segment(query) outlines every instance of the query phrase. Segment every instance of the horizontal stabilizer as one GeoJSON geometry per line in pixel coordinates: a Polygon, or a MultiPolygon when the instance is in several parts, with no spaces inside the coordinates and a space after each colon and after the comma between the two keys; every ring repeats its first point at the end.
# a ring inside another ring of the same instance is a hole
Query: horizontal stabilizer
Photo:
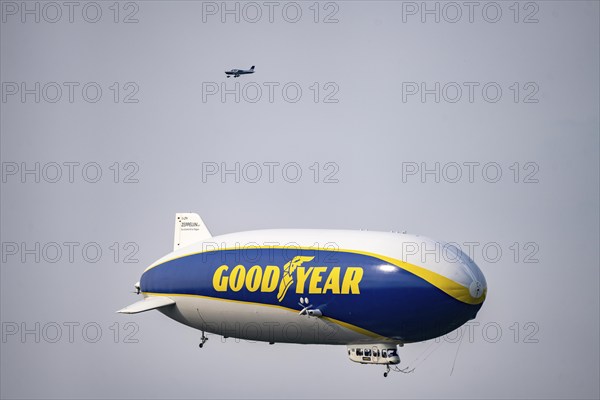
{"type": "Polygon", "coordinates": [[[151,296],[130,305],[122,309],[117,311],[117,313],[132,314],[138,313],[151,310],[170,305],[175,304],[175,301],[168,297],[158,296],[151,296]]]}

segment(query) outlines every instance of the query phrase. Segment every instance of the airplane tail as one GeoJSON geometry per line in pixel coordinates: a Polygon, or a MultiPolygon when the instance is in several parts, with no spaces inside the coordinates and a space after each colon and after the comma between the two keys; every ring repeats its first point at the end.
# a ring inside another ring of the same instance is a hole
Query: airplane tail
{"type": "Polygon", "coordinates": [[[201,218],[197,213],[176,213],[173,251],[197,242],[210,238],[212,236],[201,218]]]}
{"type": "Polygon", "coordinates": [[[168,297],[160,296],[148,296],[142,300],[132,304],[124,308],[117,311],[117,313],[132,314],[143,312],[171,305],[176,303],[174,300],[168,297]]]}
{"type": "Polygon", "coordinates": [[[255,68],[254,64],[250,69],[250,70],[254,70],[255,68]]]}

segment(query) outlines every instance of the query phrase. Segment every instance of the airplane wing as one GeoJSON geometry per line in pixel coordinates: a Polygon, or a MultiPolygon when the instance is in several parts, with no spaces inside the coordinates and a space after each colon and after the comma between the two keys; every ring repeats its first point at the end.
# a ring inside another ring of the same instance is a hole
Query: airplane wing
{"type": "Polygon", "coordinates": [[[132,304],[122,309],[117,311],[117,313],[132,314],[138,313],[151,310],[170,305],[175,304],[175,301],[168,297],[160,296],[152,296],[144,298],[145,299],[132,304]]]}

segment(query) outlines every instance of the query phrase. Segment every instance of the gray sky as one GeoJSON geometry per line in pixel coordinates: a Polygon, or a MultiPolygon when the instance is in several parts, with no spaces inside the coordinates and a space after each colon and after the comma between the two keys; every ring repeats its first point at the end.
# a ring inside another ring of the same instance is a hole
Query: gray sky
{"type": "Polygon", "coordinates": [[[439,15],[423,13],[422,2],[275,2],[271,21],[265,3],[238,3],[240,23],[232,13],[221,16],[221,2],[137,1],[118,5],[77,1],[71,12],[63,3],[24,3],[33,13],[23,12],[23,2],[1,2],[1,234],[2,248],[0,317],[2,324],[0,395],[4,398],[356,398],[599,398],[599,349],[599,2],[476,2],[471,11],[462,3],[427,3],[427,10],[439,10],[439,15]],[[214,337],[199,351],[200,333],[154,312],[124,317],[113,312],[137,300],[131,291],[145,267],[171,250],[174,212],[197,211],[214,235],[261,228],[312,228],[406,230],[467,247],[486,277],[489,289],[487,301],[459,347],[453,336],[401,348],[402,363],[418,366],[413,374],[382,377],[383,368],[351,363],[343,346],[269,345],[214,337]],[[224,69],[257,67],[254,75],[225,80],[224,69]]]}

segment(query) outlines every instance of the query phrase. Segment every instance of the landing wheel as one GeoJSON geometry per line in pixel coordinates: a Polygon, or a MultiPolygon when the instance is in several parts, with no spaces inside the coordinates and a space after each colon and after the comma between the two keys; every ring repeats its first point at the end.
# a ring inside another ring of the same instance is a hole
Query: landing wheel
{"type": "Polygon", "coordinates": [[[388,372],[384,372],[383,376],[386,377],[388,376],[388,372]]]}
{"type": "Polygon", "coordinates": [[[208,340],[209,339],[205,336],[205,332],[203,330],[202,332],[201,343],[199,344],[199,348],[203,348],[203,346],[208,340]]]}
{"type": "Polygon", "coordinates": [[[386,365],[386,370],[383,375],[385,377],[387,377],[390,371],[390,366],[388,365],[386,365]]]}

